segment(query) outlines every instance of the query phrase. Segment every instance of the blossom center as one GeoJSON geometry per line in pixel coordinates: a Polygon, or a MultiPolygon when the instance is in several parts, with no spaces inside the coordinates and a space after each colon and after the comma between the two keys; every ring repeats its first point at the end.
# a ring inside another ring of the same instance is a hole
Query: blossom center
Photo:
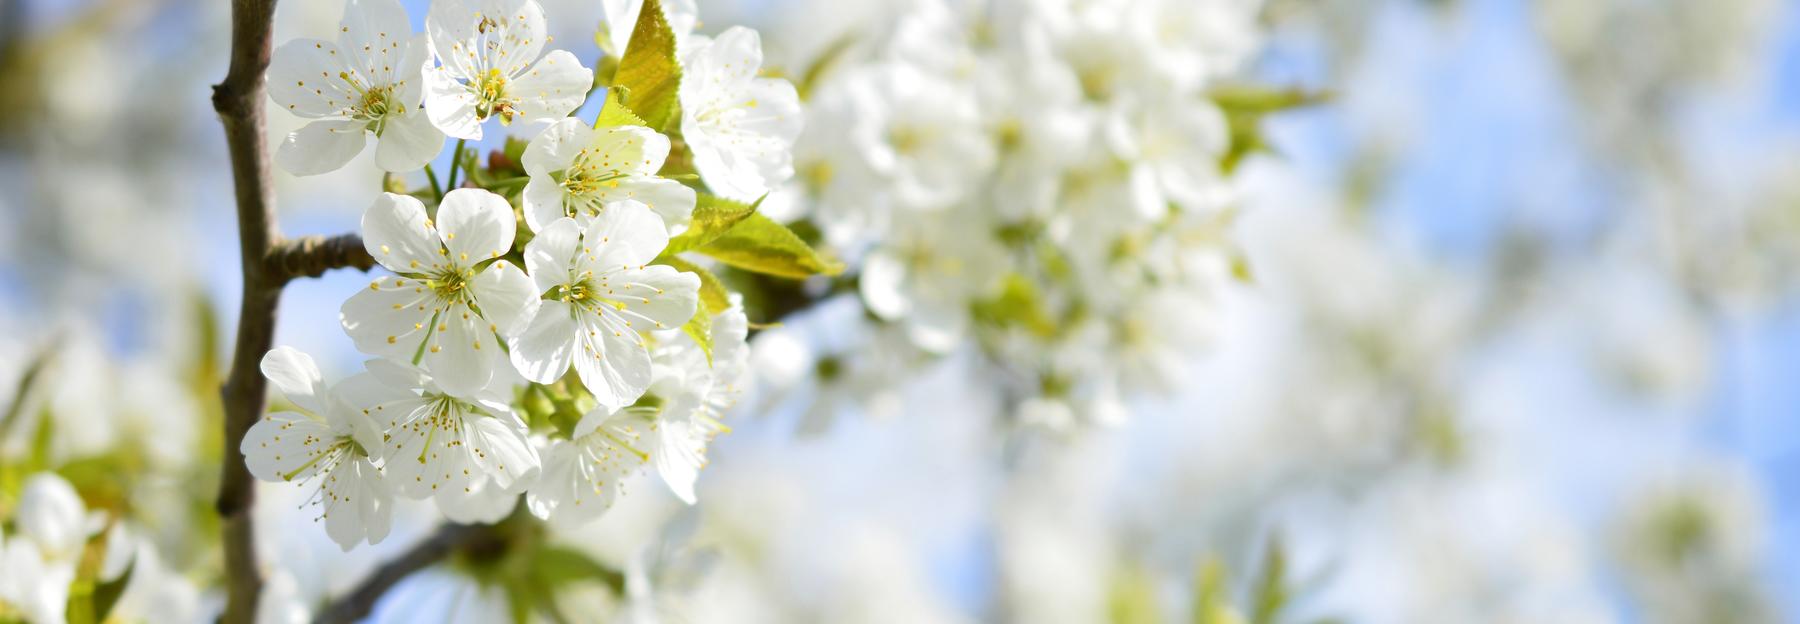
{"type": "Polygon", "coordinates": [[[463,302],[467,300],[469,292],[468,287],[472,276],[469,270],[452,267],[440,272],[431,279],[430,284],[440,300],[451,302],[463,302]]]}
{"type": "Polygon", "coordinates": [[[518,113],[513,107],[517,100],[507,97],[507,78],[499,68],[489,68],[481,77],[475,88],[477,95],[477,115],[481,120],[498,114],[503,124],[509,124],[518,113]]]}

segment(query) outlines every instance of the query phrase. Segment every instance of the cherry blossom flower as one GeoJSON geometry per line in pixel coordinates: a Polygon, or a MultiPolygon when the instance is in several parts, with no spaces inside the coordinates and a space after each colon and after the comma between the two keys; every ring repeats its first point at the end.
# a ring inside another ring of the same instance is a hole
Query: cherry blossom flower
{"type": "Polygon", "coordinates": [[[658,474],[676,496],[688,504],[695,503],[694,484],[700,471],[706,465],[705,448],[718,433],[728,430],[720,421],[741,395],[748,367],[749,351],[746,341],[749,324],[741,306],[734,306],[712,317],[712,359],[686,334],[676,333],[659,352],[657,371],[659,378],[653,387],[665,400],[660,413],[650,427],[647,450],[658,474]]]}
{"type": "Polygon", "coordinates": [[[363,150],[371,133],[377,138],[376,164],[385,171],[402,172],[419,169],[438,154],[445,138],[420,108],[425,86],[421,73],[430,53],[424,36],[413,36],[405,10],[395,0],[348,0],[336,41],[297,38],[274,50],[268,72],[269,96],[283,109],[313,121],[285,138],[275,154],[276,163],[295,175],[315,175],[337,170],[363,150]]]}
{"type": "Polygon", "coordinates": [[[652,381],[651,359],[642,332],[680,327],[692,317],[698,304],[699,277],[664,265],[648,265],[667,245],[668,237],[662,221],[640,202],[622,200],[608,205],[584,225],[567,216],[549,224],[527,246],[525,256],[531,278],[546,297],[527,327],[512,344],[511,359],[521,374],[532,382],[549,383],[564,375],[572,363],[587,391],[601,404],[619,408],[639,399],[652,381]]]}
{"type": "Polygon", "coordinates": [[[259,420],[245,435],[239,447],[252,474],[262,481],[298,483],[302,487],[317,488],[307,504],[319,507],[319,514],[331,539],[346,551],[361,542],[378,543],[388,535],[392,520],[392,493],[374,454],[382,449],[382,434],[366,409],[395,394],[367,374],[354,376],[328,388],[311,356],[290,347],[279,347],[266,354],[261,363],[262,372],[298,410],[274,412],[259,420]]]}
{"type": "Polygon", "coordinates": [[[342,305],[341,325],[362,352],[399,361],[424,362],[440,385],[462,395],[483,390],[504,362],[504,339],[519,330],[538,303],[537,292],[522,270],[500,257],[512,249],[515,221],[507,200],[482,189],[459,189],[446,194],[433,222],[418,199],[405,195],[383,193],[365,213],[362,222],[365,247],[375,260],[398,275],[377,278],[342,305]]]}
{"type": "Polygon", "coordinates": [[[721,196],[746,201],[754,200],[793,175],[792,147],[802,128],[799,99],[794,85],[782,79],[757,77],[763,60],[760,38],[756,31],[742,27],[731,27],[711,41],[692,36],[683,55],[683,74],[679,91],[682,136],[693,155],[694,166],[710,190],[721,196]]]}
{"type": "Polygon", "coordinates": [[[638,472],[646,462],[647,454],[642,450],[642,440],[637,430],[644,420],[634,409],[617,410],[601,406],[583,415],[568,439],[557,439],[546,449],[543,472],[527,496],[529,509],[536,516],[561,526],[577,526],[592,521],[608,510],[623,492],[625,480],[638,472]]]}
{"type": "MultiPolygon", "coordinates": [[[[372,360],[367,363],[370,373],[392,387],[408,390],[407,395],[372,406],[370,413],[386,426],[384,466],[400,493],[411,498],[436,497],[440,506],[471,502],[460,500],[482,488],[495,487],[504,492],[529,484],[540,468],[539,454],[529,441],[527,427],[507,404],[512,396],[512,384],[495,383],[469,394],[455,393],[445,390],[430,373],[417,367],[386,360],[372,360]]],[[[490,516],[469,507],[469,516],[490,516]]]]}
{"type": "Polygon", "coordinates": [[[532,231],[539,231],[563,216],[585,219],[599,212],[607,202],[634,200],[652,209],[670,228],[687,224],[696,203],[696,192],[677,181],[656,177],[670,151],[670,139],[643,126],[592,127],[577,119],[569,118],[558,121],[532,140],[522,156],[522,163],[530,178],[524,191],[525,218],[532,231]]]}
{"type": "Polygon", "coordinates": [[[967,331],[970,302],[986,293],[994,284],[1005,266],[1006,252],[985,229],[947,211],[923,215],[897,224],[884,245],[868,253],[858,287],[868,309],[883,320],[902,321],[916,344],[927,351],[943,353],[955,347],[967,331]]]}
{"type": "Polygon", "coordinates": [[[424,69],[427,92],[425,106],[432,123],[446,134],[460,139],[479,140],[482,136],[481,122],[497,117],[506,126],[515,121],[547,123],[566,116],[583,102],[593,82],[593,73],[566,50],[553,50],[539,58],[539,53],[548,40],[542,8],[533,0],[439,0],[433,4],[426,20],[431,49],[441,65],[424,69]]]}

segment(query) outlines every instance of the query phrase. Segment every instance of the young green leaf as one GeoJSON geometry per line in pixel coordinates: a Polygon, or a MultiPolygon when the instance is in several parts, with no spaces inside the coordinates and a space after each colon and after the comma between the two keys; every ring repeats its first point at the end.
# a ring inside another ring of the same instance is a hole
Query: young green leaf
{"type": "Polygon", "coordinates": [[[682,326],[682,331],[690,337],[702,350],[706,357],[709,367],[712,362],[712,311],[703,299],[697,306],[694,316],[682,326]]]}
{"type": "Polygon", "coordinates": [[[705,194],[699,194],[688,230],[670,240],[663,253],[671,255],[695,249],[712,241],[724,234],[737,224],[755,213],[761,202],[761,198],[751,205],[705,194]]]}
{"type": "Polygon", "coordinates": [[[675,49],[675,38],[659,0],[645,0],[625,53],[615,73],[613,84],[628,89],[629,97],[623,102],[653,129],[664,130],[678,119],[678,90],[681,72],[675,49]]]}
{"type": "Polygon", "coordinates": [[[1291,109],[1319,104],[1331,98],[1330,93],[1306,91],[1296,88],[1280,89],[1250,85],[1232,85],[1213,89],[1208,95],[1225,115],[1230,133],[1230,144],[1221,164],[1226,172],[1232,172],[1242,160],[1252,153],[1269,149],[1261,130],[1261,120],[1267,115],[1291,109]]]}
{"type": "Polygon", "coordinates": [[[816,274],[835,275],[844,270],[841,263],[822,256],[786,227],[761,214],[754,214],[739,222],[724,234],[695,250],[730,266],[757,273],[794,279],[803,279],[816,274]]]}
{"type": "Polygon", "coordinates": [[[595,122],[594,127],[601,128],[616,126],[643,126],[647,123],[630,109],[622,103],[622,99],[628,95],[628,88],[615,86],[607,90],[606,98],[595,122]]]}
{"type": "Polygon", "coordinates": [[[701,301],[715,314],[730,307],[729,292],[717,276],[705,268],[693,263],[674,256],[665,256],[658,259],[657,263],[670,265],[680,271],[694,273],[701,279],[700,292],[701,301]]]}

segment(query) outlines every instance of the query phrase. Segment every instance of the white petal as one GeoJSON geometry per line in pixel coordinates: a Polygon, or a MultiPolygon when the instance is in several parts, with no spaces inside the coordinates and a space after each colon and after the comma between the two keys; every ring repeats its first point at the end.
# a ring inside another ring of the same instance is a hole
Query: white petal
{"type": "Polygon", "coordinates": [[[476,96],[470,87],[459,82],[443,67],[425,68],[423,75],[425,86],[425,112],[432,124],[449,137],[471,140],[480,140],[482,136],[481,120],[477,117],[476,96]]]}
{"type": "Polygon", "coordinates": [[[519,492],[500,487],[491,479],[472,486],[471,490],[440,489],[434,499],[440,512],[450,521],[463,524],[494,524],[505,518],[517,504],[519,492]]]}
{"type": "Polygon", "coordinates": [[[344,60],[370,84],[392,84],[396,67],[401,65],[406,51],[405,47],[412,36],[410,21],[404,9],[394,0],[348,0],[338,36],[339,52],[350,57],[344,60]]]}
{"type": "MultiPolygon", "coordinates": [[[[385,423],[376,421],[372,413],[376,406],[418,397],[412,390],[413,385],[398,386],[391,384],[374,374],[366,372],[346,378],[331,387],[334,408],[328,409],[324,418],[336,436],[350,435],[367,450],[376,451],[382,446],[382,435],[385,423]]],[[[387,360],[375,360],[387,365],[404,366],[387,360]]]]}
{"type": "Polygon", "coordinates": [[[525,429],[512,418],[482,417],[469,417],[466,423],[464,443],[473,463],[481,468],[499,488],[510,489],[516,481],[535,477],[540,467],[536,450],[530,445],[525,429]]]}
{"type": "Polygon", "coordinates": [[[442,406],[436,396],[381,405],[378,412],[390,417],[388,442],[383,453],[383,466],[389,480],[402,495],[417,499],[433,496],[443,488],[463,489],[471,486],[482,478],[461,446],[461,419],[470,417],[465,407],[458,405],[442,406]]]}
{"type": "Polygon", "coordinates": [[[86,508],[76,491],[66,480],[56,474],[46,472],[37,474],[27,479],[17,502],[14,521],[20,535],[34,541],[47,557],[54,558],[73,558],[87,539],[85,524],[86,508]]]}
{"type": "Polygon", "coordinates": [[[367,142],[366,123],[350,120],[321,120],[315,121],[288,135],[276,152],[275,160],[285,170],[292,174],[300,176],[323,174],[340,168],[362,151],[367,142]]]}
{"type": "Polygon", "coordinates": [[[335,77],[339,69],[337,45],[331,42],[313,39],[294,39],[276,48],[272,54],[267,76],[267,86],[270,96],[278,106],[303,117],[339,116],[345,108],[355,103],[357,96],[348,89],[349,85],[335,77]]]}
{"type": "MultiPolygon", "coordinates": [[[[417,397],[419,392],[425,388],[434,386],[429,375],[419,367],[389,359],[372,359],[364,362],[367,372],[382,383],[407,392],[411,397],[396,396],[393,400],[400,400],[417,397]]],[[[365,408],[369,406],[359,404],[358,408],[365,408]]]]}
{"type": "Polygon", "coordinates": [[[590,313],[584,313],[577,316],[580,322],[579,349],[573,356],[573,363],[581,380],[601,405],[616,408],[628,405],[640,398],[649,385],[652,375],[651,362],[643,339],[638,333],[617,320],[590,313]]]}
{"type": "Polygon", "coordinates": [[[452,264],[467,268],[479,262],[499,257],[511,251],[515,230],[515,220],[510,206],[505,199],[487,190],[475,188],[461,188],[446,193],[437,211],[437,228],[452,264]]]}
{"type": "Polygon", "coordinates": [[[391,526],[391,492],[383,480],[383,475],[366,457],[343,460],[321,484],[324,508],[322,516],[329,536],[346,552],[365,539],[371,544],[380,542],[387,534],[391,526]]]}
{"type": "Polygon", "coordinates": [[[565,117],[582,103],[593,84],[593,72],[582,65],[573,54],[564,50],[552,50],[508,87],[508,94],[520,100],[514,106],[521,122],[549,122],[565,117]]]}
{"type": "Polygon", "coordinates": [[[696,204],[697,194],[693,189],[674,180],[658,177],[639,176],[620,179],[617,187],[603,188],[594,194],[601,202],[634,201],[641,203],[661,218],[666,227],[671,229],[688,224],[696,204]]]}
{"type": "Polygon", "coordinates": [[[265,354],[260,365],[261,373],[281,391],[287,400],[304,409],[320,415],[325,413],[327,392],[320,372],[314,361],[308,354],[287,346],[279,346],[265,354]]]}
{"type": "Polygon", "coordinates": [[[524,255],[527,267],[540,295],[567,283],[570,278],[569,274],[581,249],[582,227],[572,218],[562,217],[548,223],[526,247],[524,255]]]}
{"type": "Polygon", "coordinates": [[[485,321],[464,304],[453,304],[439,318],[436,330],[428,340],[428,346],[423,360],[436,385],[453,396],[468,397],[481,393],[493,376],[493,356],[482,351],[497,349],[496,338],[485,321]]]}
{"type": "Polygon", "coordinates": [[[694,164],[709,189],[722,196],[743,201],[753,201],[793,175],[792,149],[801,129],[801,117],[797,92],[790,82],[777,79],[757,79],[738,89],[702,105],[691,115],[684,114],[683,130],[689,141],[694,164]]]}
{"type": "Polygon", "coordinates": [[[616,126],[596,130],[590,138],[588,164],[597,166],[616,175],[639,176],[653,175],[661,169],[671,148],[669,138],[644,126],[616,126]]]}
{"type": "Polygon", "coordinates": [[[343,304],[340,314],[341,325],[361,352],[402,361],[410,361],[430,332],[432,319],[440,308],[435,296],[422,280],[398,277],[381,277],[372,280],[369,287],[360,290],[343,304]]]}
{"type": "Polygon", "coordinates": [[[609,204],[587,224],[582,245],[592,250],[592,259],[585,259],[588,265],[598,269],[608,269],[621,266],[635,267],[649,263],[666,248],[668,240],[667,229],[659,216],[649,210],[647,206],[635,201],[622,201],[609,204]]]}
{"type": "MultiPolygon", "coordinates": [[[[734,26],[721,33],[708,44],[697,46],[685,63],[683,81],[685,88],[689,75],[699,79],[694,87],[705,87],[708,83],[730,85],[742,84],[755,77],[762,64],[762,54],[759,32],[742,26],[734,26]]],[[[684,106],[687,98],[683,96],[684,106]]]]}
{"type": "Polygon", "coordinates": [[[532,514],[543,520],[549,520],[571,497],[571,487],[579,476],[575,446],[566,440],[556,439],[542,452],[542,472],[528,492],[527,505],[532,514]]]}
{"type": "Polygon", "coordinates": [[[500,260],[486,267],[470,284],[471,292],[484,317],[493,325],[492,329],[504,337],[517,335],[535,312],[539,304],[541,293],[525,272],[506,260],[500,260]]]}
{"type": "Polygon", "coordinates": [[[445,135],[433,125],[422,110],[408,110],[401,114],[388,116],[377,143],[376,162],[381,169],[392,172],[410,172],[421,168],[435,158],[442,149],[445,135]]]}
{"type": "Polygon", "coordinates": [[[549,384],[567,373],[576,344],[577,323],[569,304],[555,300],[545,300],[541,305],[526,328],[512,343],[510,353],[511,361],[520,374],[530,381],[549,384]]]}
{"type": "Polygon", "coordinates": [[[276,412],[264,416],[248,430],[240,445],[250,472],[260,480],[274,482],[305,480],[318,472],[321,467],[318,457],[329,450],[336,439],[327,423],[322,419],[295,412],[276,412]]]}
{"type": "Polygon", "coordinates": [[[543,11],[537,3],[529,0],[441,0],[434,3],[428,14],[427,27],[435,52],[443,62],[461,67],[465,78],[476,78],[476,68],[496,68],[505,76],[512,77],[538,56],[546,37],[543,11]]]}
{"type": "Polygon", "coordinates": [[[864,265],[859,281],[859,290],[870,311],[885,320],[896,320],[906,315],[911,306],[911,297],[905,290],[906,270],[902,261],[885,252],[879,251],[870,254],[865,258],[864,265]]]}
{"type": "Polygon", "coordinates": [[[565,206],[566,192],[563,187],[548,175],[532,175],[526,185],[522,194],[525,218],[528,226],[535,232],[540,232],[549,224],[560,218],[571,216],[565,206]]]}
{"type": "Polygon", "coordinates": [[[564,170],[592,143],[594,131],[586,122],[571,117],[558,120],[531,139],[521,157],[521,164],[527,173],[536,176],[564,170]]]}
{"type": "Polygon", "coordinates": [[[423,203],[414,196],[389,193],[383,193],[366,209],[361,221],[361,225],[365,248],[375,260],[390,270],[399,273],[425,273],[444,268],[443,248],[436,229],[428,218],[423,203]]]}
{"type": "MultiPolygon", "coordinates": [[[[655,431],[654,447],[650,452],[657,472],[675,495],[684,502],[690,505],[695,504],[694,485],[700,469],[705,463],[704,450],[707,442],[706,433],[687,418],[663,419],[655,431]]],[[[686,400],[694,400],[690,395],[686,400]]]]}
{"type": "Polygon", "coordinates": [[[624,319],[632,329],[655,330],[679,328],[693,317],[698,304],[699,277],[692,273],[683,272],[666,265],[650,265],[641,269],[633,267],[607,276],[604,283],[609,292],[605,297],[615,306],[609,306],[606,312],[624,319]]]}

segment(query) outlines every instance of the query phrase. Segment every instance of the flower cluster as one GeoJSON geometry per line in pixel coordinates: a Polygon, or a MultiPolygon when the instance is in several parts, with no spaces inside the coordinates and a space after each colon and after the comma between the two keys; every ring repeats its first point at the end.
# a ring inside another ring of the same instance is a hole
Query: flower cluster
{"type": "MultiPolygon", "coordinates": [[[[619,54],[595,119],[570,117],[595,92],[596,74],[567,51],[548,50],[544,11],[534,0],[439,0],[430,7],[424,34],[414,34],[396,0],[348,0],[337,41],[299,39],[277,48],[269,71],[270,95],[278,105],[314,121],[285,139],[276,162],[296,175],[338,170],[375,137],[377,166],[394,174],[426,170],[431,187],[379,194],[361,217],[362,243],[384,271],[342,304],[341,327],[369,359],[363,372],[328,385],[310,355],[280,346],[263,357],[262,370],[288,404],[253,425],[240,447],[258,480],[301,483],[331,538],[346,549],[387,536],[395,498],[431,499],[445,516],[459,522],[496,522],[511,512],[523,495],[532,514],[560,524],[590,521],[610,506],[631,476],[653,470],[681,500],[694,503],[694,483],[746,370],[748,321],[739,300],[703,264],[707,255],[729,264],[733,253],[789,257],[820,272],[831,265],[750,204],[792,174],[790,150],[800,128],[799,98],[790,82],[758,76],[762,52],[755,32],[736,27],[715,40],[670,26],[693,23],[691,9],[644,3],[619,54]],[[482,167],[460,140],[478,139],[494,119],[514,137],[482,167]],[[441,189],[431,166],[449,137],[456,138],[449,189],[441,189]]],[[[808,270],[764,264],[763,272],[791,276],[808,270]]]]}
{"type": "MultiPolygon", "coordinates": [[[[1225,80],[1254,48],[1259,2],[1171,0],[1029,1],[995,0],[977,3],[921,2],[896,15],[877,14],[864,31],[886,32],[871,47],[827,47],[807,72],[807,127],[795,146],[797,178],[780,187],[768,203],[817,224],[827,241],[861,266],[855,288],[873,318],[870,335],[898,326],[925,356],[948,354],[963,344],[978,343],[1015,398],[1020,420],[1053,426],[1116,421],[1132,393],[1166,390],[1178,377],[1178,364],[1207,341],[1212,299],[1221,282],[1248,275],[1226,234],[1232,222],[1234,194],[1229,172],[1246,147],[1233,136],[1244,111],[1225,80]]],[[[860,374],[827,364],[851,359],[817,345],[821,371],[860,374]]],[[[859,373],[884,378],[896,371],[873,370],[859,373]]]]}

